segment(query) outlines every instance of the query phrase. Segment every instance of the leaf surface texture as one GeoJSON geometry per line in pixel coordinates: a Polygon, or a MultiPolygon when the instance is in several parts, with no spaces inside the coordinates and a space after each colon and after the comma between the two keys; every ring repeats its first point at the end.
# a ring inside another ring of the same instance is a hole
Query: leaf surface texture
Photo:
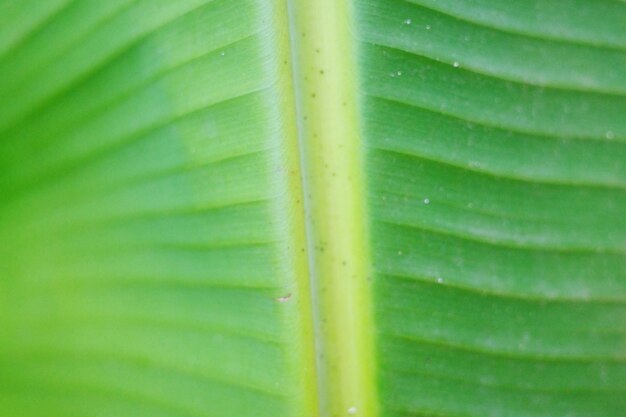
{"type": "Polygon", "coordinates": [[[370,0],[350,1],[262,0],[28,0],[0,2],[0,413],[22,417],[234,417],[623,417],[626,405],[626,4],[620,1],[370,0]]]}

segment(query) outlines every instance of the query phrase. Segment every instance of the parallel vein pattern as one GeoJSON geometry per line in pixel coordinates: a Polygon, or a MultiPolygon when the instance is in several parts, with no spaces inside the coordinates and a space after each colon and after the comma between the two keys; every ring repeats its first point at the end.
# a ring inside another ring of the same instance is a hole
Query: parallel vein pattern
{"type": "Polygon", "coordinates": [[[257,0],[103,1],[3,2],[0,36],[0,369],[0,413],[4,416],[146,416],[238,416],[301,417],[316,407],[306,268],[303,245],[295,131],[289,69],[279,58],[288,56],[285,32],[286,6],[257,0]]]}
{"type": "Polygon", "coordinates": [[[383,416],[458,417],[620,417],[626,409],[626,100],[626,4],[612,1],[523,2],[478,0],[464,2],[419,0],[369,0],[357,2],[362,96],[373,255],[380,400],[383,416]]]}

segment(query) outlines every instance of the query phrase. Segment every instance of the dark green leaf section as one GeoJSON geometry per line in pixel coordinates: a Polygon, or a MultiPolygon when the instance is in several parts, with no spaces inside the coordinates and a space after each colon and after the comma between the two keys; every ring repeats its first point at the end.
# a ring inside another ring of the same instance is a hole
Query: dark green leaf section
{"type": "Polygon", "coordinates": [[[301,347],[302,318],[296,307],[302,294],[296,294],[292,256],[284,248],[293,244],[289,221],[283,214],[288,166],[284,162],[286,132],[279,102],[285,95],[277,66],[274,6],[260,1],[200,0],[88,1],[44,1],[3,2],[0,29],[0,415],[25,417],[288,416],[299,417],[308,392],[301,377],[307,365],[301,347]]]}
{"type": "Polygon", "coordinates": [[[526,2],[474,0],[465,2],[417,0],[369,0],[356,2],[362,97],[362,116],[367,158],[368,196],[374,272],[373,285],[382,416],[493,417],[621,417],[626,409],[626,93],[626,5],[619,2],[526,2]]]}

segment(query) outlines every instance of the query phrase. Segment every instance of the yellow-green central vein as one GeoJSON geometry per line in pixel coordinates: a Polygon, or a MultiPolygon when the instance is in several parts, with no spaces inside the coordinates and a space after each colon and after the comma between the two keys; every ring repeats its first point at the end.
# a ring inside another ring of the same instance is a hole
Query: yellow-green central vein
{"type": "Polygon", "coordinates": [[[321,417],[357,416],[370,417],[377,415],[373,373],[370,299],[368,285],[368,243],[363,210],[363,187],[357,106],[356,66],[351,26],[351,12],[349,2],[339,2],[332,0],[290,0],[291,39],[298,118],[298,125],[306,209],[306,218],[316,341],[320,407],[321,417]]]}

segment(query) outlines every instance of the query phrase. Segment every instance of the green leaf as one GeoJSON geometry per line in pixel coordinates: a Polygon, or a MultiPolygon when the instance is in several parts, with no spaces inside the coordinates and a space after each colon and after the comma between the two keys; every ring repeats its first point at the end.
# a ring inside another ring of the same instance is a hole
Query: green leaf
{"type": "Polygon", "coordinates": [[[510,1],[482,0],[108,0],[0,0],[0,415],[10,417],[235,417],[622,417],[626,408],[626,3],[613,0],[510,1]]]}

